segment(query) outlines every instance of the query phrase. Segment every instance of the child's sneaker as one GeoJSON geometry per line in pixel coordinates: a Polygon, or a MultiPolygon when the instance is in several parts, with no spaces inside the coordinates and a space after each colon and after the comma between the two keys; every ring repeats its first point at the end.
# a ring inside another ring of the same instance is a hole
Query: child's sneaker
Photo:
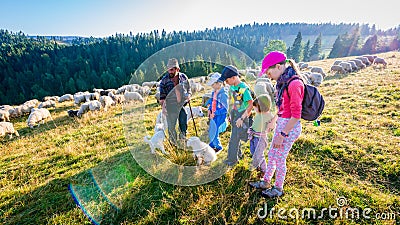
{"type": "Polygon", "coordinates": [[[249,182],[249,186],[250,186],[257,189],[263,189],[263,190],[267,189],[267,190],[271,189],[271,185],[268,183],[262,180],[261,181],[251,182],[249,182]]]}
{"type": "Polygon", "coordinates": [[[261,197],[262,196],[266,198],[271,198],[280,197],[284,194],[283,190],[279,190],[279,189],[275,187],[271,187],[273,188],[267,190],[263,190],[261,193],[261,197]]]}

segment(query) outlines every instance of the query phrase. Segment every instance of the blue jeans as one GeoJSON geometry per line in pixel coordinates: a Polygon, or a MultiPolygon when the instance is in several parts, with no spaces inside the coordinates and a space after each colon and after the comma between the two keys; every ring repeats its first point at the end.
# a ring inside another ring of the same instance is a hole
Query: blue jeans
{"type": "Polygon", "coordinates": [[[219,133],[221,133],[221,131],[220,127],[225,123],[227,114],[223,114],[219,115],[215,115],[213,119],[211,121],[210,119],[209,132],[209,138],[210,142],[209,146],[218,150],[222,150],[223,147],[222,146],[219,137],[219,133]]]}

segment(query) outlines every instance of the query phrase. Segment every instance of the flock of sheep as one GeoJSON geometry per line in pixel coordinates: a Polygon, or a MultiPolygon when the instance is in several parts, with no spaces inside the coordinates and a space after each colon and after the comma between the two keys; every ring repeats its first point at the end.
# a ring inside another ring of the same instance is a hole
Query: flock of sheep
{"type": "MultiPolygon", "coordinates": [[[[159,102],[159,82],[154,81],[143,82],[142,85],[134,84],[125,85],[117,89],[93,89],[93,92],[80,92],[73,94],[65,94],[60,97],[56,96],[48,96],[44,98],[42,102],[34,99],[17,106],[4,105],[0,106],[0,137],[9,134],[11,139],[13,134],[19,136],[18,132],[14,129],[13,125],[10,121],[10,118],[16,118],[28,115],[27,124],[31,129],[48,119],[52,116],[47,108],[55,108],[57,102],[73,101],[77,109],[67,111],[68,116],[73,117],[81,117],[86,113],[90,111],[98,111],[102,110],[106,111],[111,107],[117,104],[127,104],[135,101],[144,102],[144,98],[150,95],[153,89],[155,92],[154,96],[159,102]]],[[[373,64],[377,65],[382,64],[385,68],[387,64],[385,59],[375,56],[369,55],[365,55],[346,61],[336,60],[331,67],[329,72],[339,73],[343,74],[357,71],[373,64]]],[[[265,77],[257,78],[259,70],[255,69],[239,70],[239,72],[244,75],[246,80],[256,80],[252,87],[256,96],[263,94],[268,94],[273,101],[275,95],[274,87],[269,79],[265,77]]],[[[302,76],[305,81],[312,85],[317,86],[321,85],[326,74],[321,67],[311,67],[306,63],[300,62],[298,65],[302,72],[302,76]]],[[[210,75],[188,79],[193,94],[205,90],[204,84],[210,75]]],[[[202,95],[202,107],[207,101],[211,96],[211,91],[202,95]]]]}

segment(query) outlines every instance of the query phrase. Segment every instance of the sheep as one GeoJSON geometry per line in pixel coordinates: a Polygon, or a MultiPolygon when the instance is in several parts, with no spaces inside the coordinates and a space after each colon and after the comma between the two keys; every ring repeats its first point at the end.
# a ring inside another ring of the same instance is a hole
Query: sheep
{"type": "Polygon", "coordinates": [[[39,103],[40,102],[36,99],[31,99],[33,100],[29,100],[22,104],[25,105],[26,105],[30,108],[29,111],[30,113],[30,109],[36,107],[39,103]]]}
{"type": "Polygon", "coordinates": [[[115,103],[111,97],[107,96],[101,96],[100,99],[101,104],[104,109],[104,111],[107,111],[108,107],[113,106],[111,105],[115,105],[115,103]]]}
{"type": "Polygon", "coordinates": [[[125,100],[124,95],[120,94],[114,94],[110,92],[108,96],[111,97],[115,104],[122,104],[125,100]]]}
{"type": "Polygon", "coordinates": [[[48,101],[42,102],[40,103],[38,107],[39,108],[48,108],[52,107],[54,108],[56,107],[55,103],[56,105],[55,101],[51,100],[46,100],[48,101]]]}
{"type": "Polygon", "coordinates": [[[85,94],[85,98],[86,102],[88,102],[94,100],[99,100],[100,96],[101,95],[97,92],[93,92],[95,93],[87,93],[85,94]]]}
{"type": "Polygon", "coordinates": [[[0,136],[2,137],[6,135],[7,134],[9,134],[9,138],[11,139],[13,134],[15,134],[15,136],[19,137],[19,133],[14,128],[13,124],[9,122],[0,122],[0,136]]]}
{"type": "Polygon", "coordinates": [[[46,108],[42,108],[38,109],[33,108],[27,120],[27,124],[32,130],[36,123],[42,122],[41,123],[43,124],[45,119],[51,117],[50,113],[46,108]]]}
{"type": "Polygon", "coordinates": [[[351,61],[345,61],[351,65],[352,71],[357,71],[358,69],[358,68],[355,62],[351,61]]]}
{"type": "Polygon", "coordinates": [[[306,69],[310,66],[309,65],[308,63],[307,63],[302,62],[298,63],[299,68],[302,70],[306,69]]]}
{"type": "Polygon", "coordinates": [[[60,96],[46,96],[43,98],[43,102],[45,102],[50,100],[54,101],[58,101],[59,97],[60,96]]]}
{"type": "Polygon", "coordinates": [[[359,57],[356,57],[356,59],[358,59],[362,61],[366,66],[370,66],[372,64],[367,57],[361,57],[363,56],[359,57]]]}
{"type": "Polygon", "coordinates": [[[256,74],[252,73],[254,72],[247,71],[245,74],[245,79],[250,81],[251,80],[256,80],[257,77],[256,74]]]}
{"type": "Polygon", "coordinates": [[[102,105],[100,101],[96,100],[91,100],[93,101],[87,102],[89,103],[89,107],[90,111],[98,111],[100,110],[102,105]]]}
{"type": "Polygon", "coordinates": [[[74,100],[74,98],[72,94],[66,94],[62,95],[62,96],[58,98],[58,102],[61,103],[65,101],[70,101],[74,100]]]}
{"type": "Polygon", "coordinates": [[[334,65],[338,65],[342,62],[344,61],[341,60],[337,60],[332,64],[334,65]]]}
{"type": "Polygon", "coordinates": [[[76,93],[73,95],[74,99],[74,103],[75,105],[79,105],[80,103],[85,102],[85,95],[89,93],[90,92],[85,91],[87,92],[80,92],[76,93]]]}
{"type": "Polygon", "coordinates": [[[149,87],[151,89],[152,88],[156,88],[157,87],[157,83],[159,82],[156,81],[152,81],[148,82],[144,82],[142,83],[142,87],[149,87]]]}
{"type": "Polygon", "coordinates": [[[135,101],[137,100],[143,103],[144,101],[143,97],[137,92],[125,92],[124,94],[125,102],[135,101]]]}
{"type": "Polygon", "coordinates": [[[374,59],[373,64],[375,65],[382,64],[384,67],[385,69],[387,65],[387,63],[384,58],[383,58],[378,57],[374,59]]]}
{"type": "Polygon", "coordinates": [[[68,110],[67,112],[69,117],[76,117],[79,115],[77,114],[79,110],[68,110]]]}
{"type": "Polygon", "coordinates": [[[9,122],[10,120],[10,115],[9,111],[4,109],[0,109],[0,121],[5,121],[9,122]]]}
{"type": "Polygon", "coordinates": [[[204,87],[199,83],[196,82],[190,85],[190,86],[192,94],[195,94],[196,93],[204,90],[204,87]]]}
{"type": "Polygon", "coordinates": [[[77,116],[80,117],[84,114],[90,110],[91,111],[99,111],[101,108],[101,103],[97,100],[91,100],[93,101],[86,102],[81,105],[80,108],[77,113],[77,116]]]}
{"type": "Polygon", "coordinates": [[[319,73],[323,75],[325,78],[326,75],[322,68],[320,67],[311,67],[313,68],[309,71],[313,72],[311,73],[315,72],[319,73]]]}
{"type": "Polygon", "coordinates": [[[308,76],[311,82],[311,86],[312,85],[316,87],[320,86],[323,80],[323,75],[319,73],[312,73],[309,75],[308,76]]]}
{"type": "Polygon", "coordinates": [[[375,58],[377,58],[377,56],[371,55],[364,55],[361,57],[365,57],[369,60],[370,64],[373,64],[375,58]]]}
{"type": "Polygon", "coordinates": [[[338,65],[332,65],[330,69],[331,72],[337,72],[335,73],[345,74],[346,72],[342,66],[338,65]]]}
{"type": "Polygon", "coordinates": [[[256,81],[256,83],[261,82],[267,82],[271,83],[271,82],[269,78],[261,77],[262,78],[257,78],[256,81]]]}
{"type": "Polygon", "coordinates": [[[352,68],[350,63],[345,62],[341,62],[339,65],[347,72],[352,72],[352,68]]]}
{"type": "Polygon", "coordinates": [[[350,61],[356,62],[354,63],[356,64],[358,68],[362,69],[366,68],[366,66],[361,60],[357,59],[351,59],[350,61]]]}

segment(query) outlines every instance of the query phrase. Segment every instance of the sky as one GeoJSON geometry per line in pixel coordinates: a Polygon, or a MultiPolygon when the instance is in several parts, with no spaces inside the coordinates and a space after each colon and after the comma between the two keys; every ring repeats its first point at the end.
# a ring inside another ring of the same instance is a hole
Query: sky
{"type": "Polygon", "coordinates": [[[400,26],[400,14],[396,1],[342,0],[325,1],[321,0],[308,0],[298,1],[288,0],[282,1],[260,0],[169,0],[0,0],[0,29],[16,32],[21,31],[27,35],[54,36],[108,37],[115,34],[146,33],[155,30],[164,30],[168,33],[174,31],[199,31],[209,29],[225,27],[232,27],[243,24],[300,22],[309,23],[344,23],[375,24],[378,29],[386,30],[400,26]]]}

